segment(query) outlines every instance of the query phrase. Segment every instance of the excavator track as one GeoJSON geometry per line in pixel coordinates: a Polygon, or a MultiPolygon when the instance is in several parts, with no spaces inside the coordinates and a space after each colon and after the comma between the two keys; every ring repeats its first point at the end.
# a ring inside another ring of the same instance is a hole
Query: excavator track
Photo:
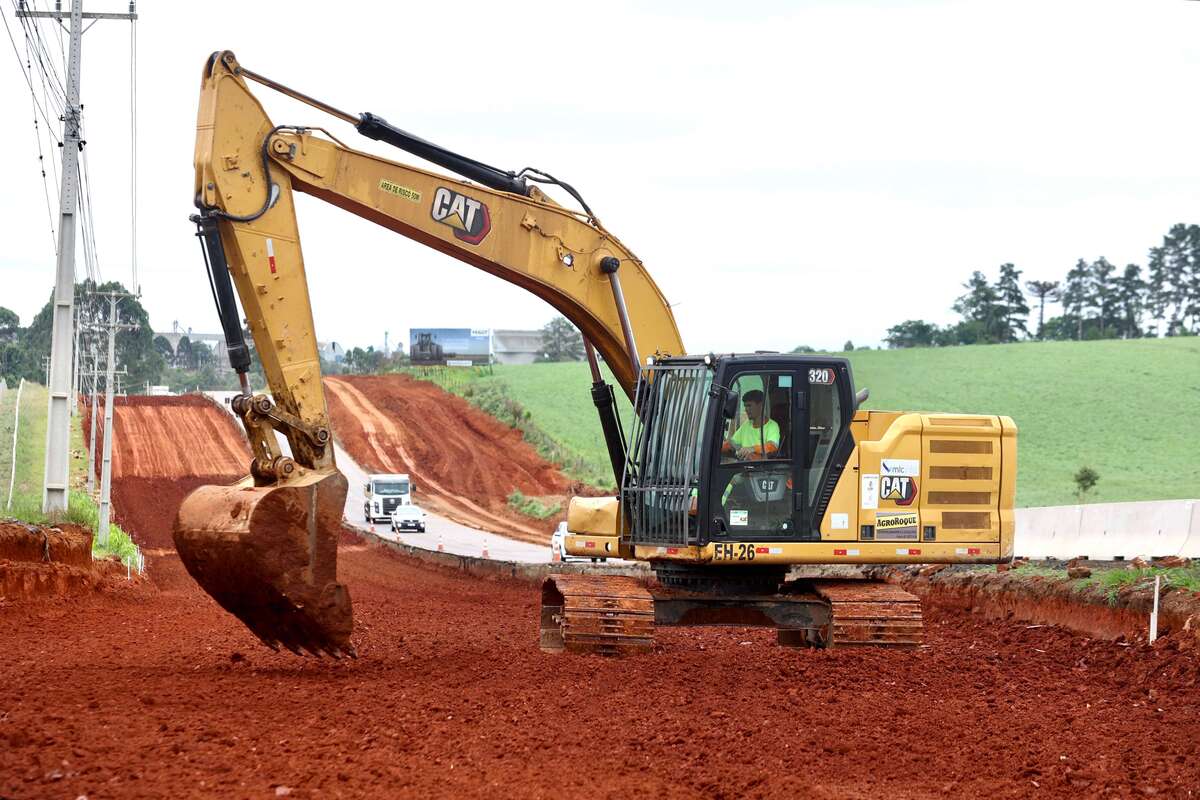
{"type": "Polygon", "coordinates": [[[923,621],[919,598],[891,584],[869,581],[813,581],[813,589],[830,604],[832,617],[831,634],[826,646],[835,647],[871,646],[898,648],[915,648],[921,646],[923,639],[923,621]]]}
{"type": "Polygon", "coordinates": [[[626,655],[650,651],[654,643],[654,598],[642,584],[630,577],[575,575],[560,574],[547,577],[542,587],[540,646],[544,652],[565,652],[579,654],[626,655]]]}

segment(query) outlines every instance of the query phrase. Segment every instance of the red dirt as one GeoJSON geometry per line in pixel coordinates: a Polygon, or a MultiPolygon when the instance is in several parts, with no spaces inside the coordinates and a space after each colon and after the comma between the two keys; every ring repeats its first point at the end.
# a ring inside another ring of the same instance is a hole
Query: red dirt
{"type": "Polygon", "coordinates": [[[93,562],[91,554],[92,532],[74,524],[63,524],[55,527],[32,525],[11,521],[0,521],[0,602],[75,595],[101,588],[112,589],[117,582],[125,583],[125,568],[116,561],[93,562]]]}
{"type": "MultiPolygon", "coordinates": [[[[360,545],[342,548],[342,575],[355,598],[359,660],[317,662],[269,652],[188,582],[141,602],[101,595],[83,604],[34,604],[0,609],[0,783],[0,797],[273,796],[277,785],[293,788],[291,796],[518,797],[869,797],[1127,795],[1144,788],[1181,797],[1200,782],[1200,693],[1195,656],[1165,643],[1156,648],[1121,647],[1046,628],[1031,629],[933,609],[928,616],[928,647],[919,651],[784,651],[764,631],[661,630],[656,653],[622,660],[545,655],[537,650],[535,586],[481,581],[424,570],[386,552],[360,545]]],[[[157,570],[183,570],[164,557],[157,570]]]]}
{"type": "MultiPolygon", "coordinates": [[[[112,474],[114,480],[128,476],[150,477],[189,475],[246,474],[251,456],[244,434],[231,417],[202,394],[163,397],[131,396],[116,399],[114,410],[117,446],[113,451],[112,474]]],[[[97,450],[103,437],[104,413],[102,403],[98,408],[97,433],[97,450]]],[[[85,442],[90,434],[90,405],[85,404],[82,420],[85,442]]],[[[100,474],[100,457],[96,458],[96,470],[100,474]]]]}
{"type": "MultiPolygon", "coordinates": [[[[928,646],[913,652],[874,650],[789,651],[777,648],[766,630],[666,628],[654,653],[620,660],[542,654],[537,648],[537,587],[428,570],[378,547],[349,543],[340,549],[341,577],[354,596],[358,661],[319,661],[270,652],[192,583],[173,554],[161,551],[152,571],[162,590],[144,596],[98,593],[84,600],[0,605],[0,797],[482,797],[770,797],[875,798],[881,797],[1192,796],[1200,785],[1200,663],[1190,639],[1161,640],[1156,647],[1129,646],[932,607],[926,614],[928,646]]],[[[175,514],[171,496],[163,492],[148,513],[126,508],[131,525],[154,527],[175,514]]]]}
{"type": "Polygon", "coordinates": [[[410,474],[422,504],[464,524],[544,545],[557,523],[557,518],[540,521],[518,514],[507,506],[507,497],[515,488],[527,496],[565,495],[573,483],[522,439],[522,434],[435,385],[400,375],[329,378],[325,383],[335,437],[357,462],[371,472],[397,472],[410,474]]]}

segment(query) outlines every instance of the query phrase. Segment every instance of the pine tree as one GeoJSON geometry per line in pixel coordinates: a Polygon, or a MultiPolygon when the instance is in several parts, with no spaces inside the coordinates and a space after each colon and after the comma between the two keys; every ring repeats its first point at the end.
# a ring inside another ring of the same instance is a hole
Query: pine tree
{"type": "Polygon", "coordinates": [[[1110,317],[1116,288],[1113,284],[1113,274],[1116,268],[1102,256],[1097,261],[1093,262],[1090,267],[1087,283],[1088,305],[1097,311],[1100,338],[1104,338],[1106,323],[1110,317]]]}
{"type": "Polygon", "coordinates": [[[1018,330],[1028,336],[1026,319],[1031,312],[1020,285],[1021,271],[1016,269],[1013,264],[1007,263],[1000,266],[1000,276],[995,288],[998,297],[1001,328],[999,333],[1002,341],[1012,342],[1018,339],[1018,330]]]}
{"type": "Polygon", "coordinates": [[[1044,310],[1047,300],[1057,302],[1059,298],[1059,281],[1028,281],[1025,286],[1029,291],[1039,302],[1039,318],[1036,338],[1043,339],[1044,317],[1044,310]]]}
{"type": "Polygon", "coordinates": [[[1088,293],[1089,265],[1085,260],[1079,259],[1073,269],[1068,272],[1061,296],[1064,309],[1064,316],[1070,317],[1071,321],[1075,322],[1077,330],[1077,339],[1082,340],[1083,336],[1083,325],[1084,313],[1088,303],[1088,293]]]}
{"type": "Polygon", "coordinates": [[[1193,296],[1192,285],[1198,266],[1196,262],[1200,254],[1200,226],[1179,224],[1173,225],[1163,240],[1162,246],[1150,250],[1150,306],[1155,317],[1167,321],[1166,335],[1171,336],[1185,332],[1190,309],[1198,304],[1193,296]]]}
{"type": "Polygon", "coordinates": [[[1114,322],[1115,332],[1123,338],[1136,338],[1142,336],[1141,319],[1145,302],[1144,295],[1147,285],[1141,276],[1141,266],[1132,263],[1127,265],[1123,273],[1115,282],[1114,309],[1114,322]]]}
{"type": "Polygon", "coordinates": [[[1001,324],[1000,298],[995,289],[991,286],[982,272],[974,271],[970,279],[962,286],[969,291],[956,300],[952,308],[963,317],[963,322],[959,327],[964,334],[959,340],[963,343],[986,343],[998,341],[998,329],[1001,324]]]}

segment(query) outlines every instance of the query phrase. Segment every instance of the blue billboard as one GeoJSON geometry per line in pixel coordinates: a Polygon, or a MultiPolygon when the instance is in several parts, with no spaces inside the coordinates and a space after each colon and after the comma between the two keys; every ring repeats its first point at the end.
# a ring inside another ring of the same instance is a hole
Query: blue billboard
{"type": "Polygon", "coordinates": [[[489,329],[449,328],[410,328],[409,334],[410,356],[412,363],[416,365],[479,365],[491,363],[491,333],[489,329]]]}

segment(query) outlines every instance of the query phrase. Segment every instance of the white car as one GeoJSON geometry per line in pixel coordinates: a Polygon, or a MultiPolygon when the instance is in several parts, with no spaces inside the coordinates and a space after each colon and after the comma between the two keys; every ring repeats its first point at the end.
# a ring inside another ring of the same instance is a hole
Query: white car
{"type": "Polygon", "coordinates": [[[413,530],[424,533],[426,529],[425,512],[417,506],[410,504],[398,505],[392,512],[390,519],[392,532],[398,532],[402,530],[413,530]]]}

